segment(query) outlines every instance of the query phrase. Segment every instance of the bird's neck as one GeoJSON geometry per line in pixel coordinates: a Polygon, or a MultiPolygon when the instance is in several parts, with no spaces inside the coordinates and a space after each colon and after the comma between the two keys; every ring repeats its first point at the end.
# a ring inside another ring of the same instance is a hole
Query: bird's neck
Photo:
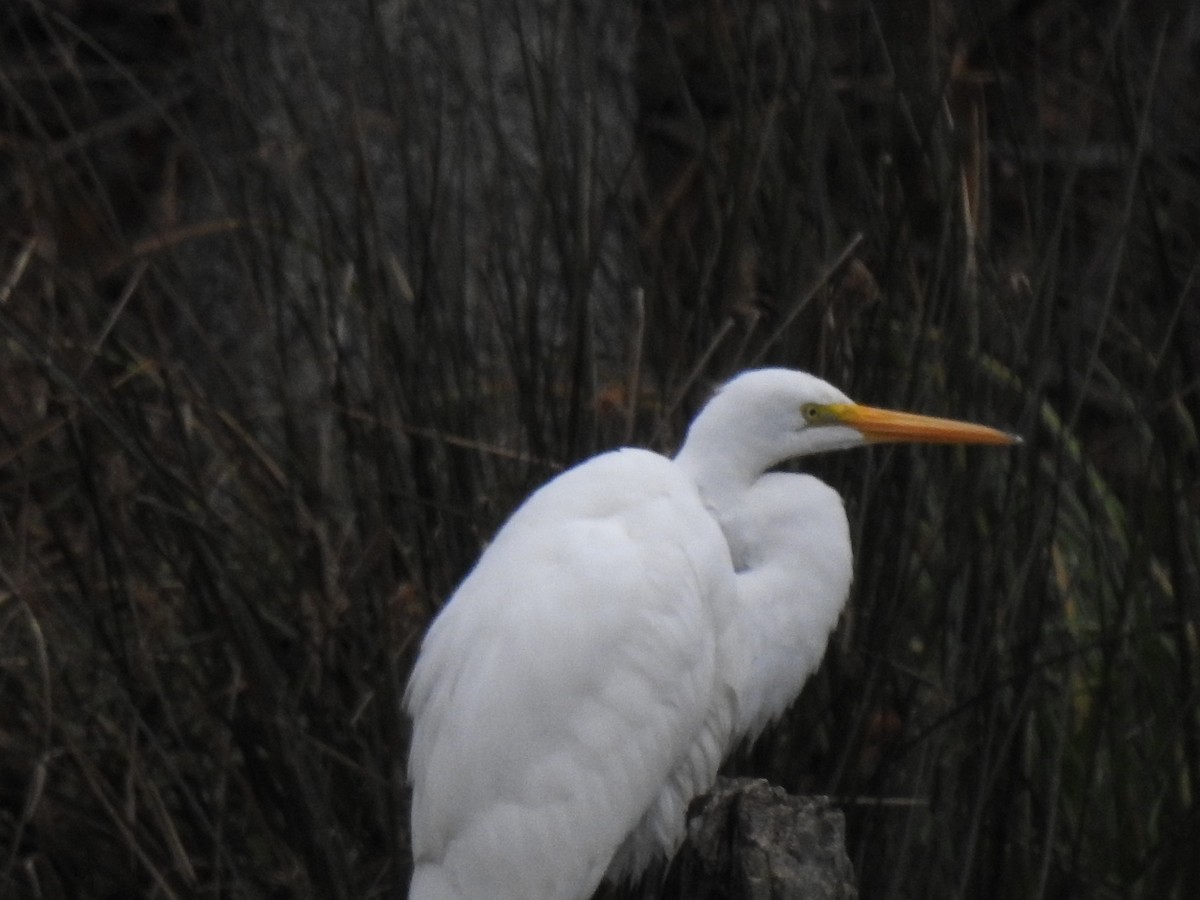
{"type": "Polygon", "coordinates": [[[717,452],[708,452],[704,442],[688,439],[675,458],[675,462],[685,471],[695,484],[706,507],[716,513],[730,510],[764,472],[765,466],[742,448],[726,444],[717,452]]]}

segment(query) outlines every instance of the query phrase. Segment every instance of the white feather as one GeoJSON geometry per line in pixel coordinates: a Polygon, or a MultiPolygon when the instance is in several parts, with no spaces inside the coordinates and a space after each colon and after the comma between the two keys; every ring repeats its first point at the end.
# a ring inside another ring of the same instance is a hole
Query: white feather
{"type": "Polygon", "coordinates": [[[734,581],[727,546],[716,523],[705,513],[694,487],[670,461],[645,451],[625,450],[595,458],[539,489],[509,520],[429,631],[410,683],[406,702],[414,720],[409,776],[413,783],[414,899],[443,896],[466,898],[584,898],[591,895],[624,839],[672,777],[687,784],[712,781],[727,734],[713,735],[708,753],[694,749],[710,717],[732,723],[732,711],[709,713],[717,693],[718,637],[733,611],[734,581]],[[689,777],[685,770],[697,764],[705,770],[689,777]]]}

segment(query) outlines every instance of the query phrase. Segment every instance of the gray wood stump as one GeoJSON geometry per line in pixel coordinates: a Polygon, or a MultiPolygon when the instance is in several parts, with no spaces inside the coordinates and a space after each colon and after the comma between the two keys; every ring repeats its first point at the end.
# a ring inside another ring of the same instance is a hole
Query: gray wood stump
{"type": "Polygon", "coordinates": [[[661,897],[694,900],[851,900],[858,897],[852,865],[845,849],[844,815],[825,798],[792,796],[760,779],[720,779],[689,821],[688,836],[673,865],[661,897]]]}

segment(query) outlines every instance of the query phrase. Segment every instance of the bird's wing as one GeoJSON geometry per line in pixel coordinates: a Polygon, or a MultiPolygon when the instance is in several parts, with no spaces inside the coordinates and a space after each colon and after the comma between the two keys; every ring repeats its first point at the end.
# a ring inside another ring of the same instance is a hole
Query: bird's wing
{"type": "Polygon", "coordinates": [[[413,839],[416,864],[457,885],[465,897],[589,897],[621,842],[686,758],[710,715],[721,629],[713,609],[733,596],[733,575],[726,542],[691,484],[670,461],[649,452],[625,450],[595,458],[542,487],[508,521],[432,627],[422,647],[405,700],[414,722],[409,771],[413,787],[413,839]]]}

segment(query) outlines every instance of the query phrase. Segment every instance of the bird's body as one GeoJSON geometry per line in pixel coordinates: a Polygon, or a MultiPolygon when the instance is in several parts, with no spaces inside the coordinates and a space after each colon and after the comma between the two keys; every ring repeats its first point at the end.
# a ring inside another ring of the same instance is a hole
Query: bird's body
{"type": "Polygon", "coordinates": [[[622,449],[596,458],[541,487],[509,520],[429,632],[409,689],[408,702],[415,718],[411,762],[416,873],[411,897],[573,898],[589,896],[629,832],[651,811],[653,799],[698,749],[688,789],[704,787],[715,772],[732,712],[713,708],[712,716],[725,719],[707,748],[695,744],[715,703],[720,635],[734,613],[735,580],[721,532],[702,507],[695,488],[666,458],[644,451],[622,449]],[[425,885],[453,876],[453,889],[426,891],[425,885]]]}
{"type": "MultiPolygon", "coordinates": [[[[585,900],[604,877],[636,876],[654,858],[672,853],[683,837],[687,803],[710,786],[722,759],[742,737],[752,737],[788,706],[817,664],[846,597],[851,580],[851,550],[846,517],[838,494],[811,476],[766,471],[789,457],[862,443],[868,426],[852,423],[855,415],[879,412],[857,406],[821,380],[790,370],[759,370],[730,381],[697,418],[675,460],[642,450],[622,449],[593,458],[539,488],[509,519],[428,631],[409,685],[405,702],[414,721],[409,771],[413,787],[413,900],[585,900]]],[[[991,429],[960,425],[954,439],[999,443],[991,429]]]]}

